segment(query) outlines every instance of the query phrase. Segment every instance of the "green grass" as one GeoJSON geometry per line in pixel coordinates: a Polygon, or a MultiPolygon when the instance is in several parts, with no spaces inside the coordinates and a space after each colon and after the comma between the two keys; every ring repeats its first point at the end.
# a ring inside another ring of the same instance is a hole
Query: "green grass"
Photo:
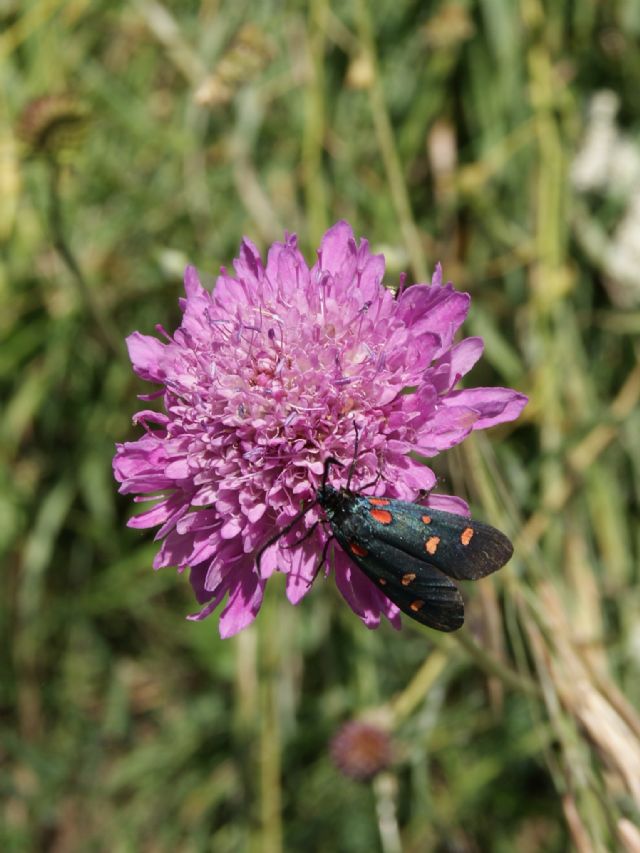
{"type": "Polygon", "coordinates": [[[3,557],[1,692],[2,738],[0,845],[3,850],[104,851],[441,851],[638,850],[640,834],[640,679],[637,509],[640,490],[639,296],[621,306],[603,256],[633,187],[578,195],[568,180],[593,92],[608,86],[620,95],[619,121],[639,153],[640,3],[481,0],[455,3],[275,2],[106,3],[83,0],[8,0],[0,5],[0,551],[3,557]],[[404,270],[422,280],[440,259],[447,277],[474,296],[467,332],[485,337],[488,357],[474,370],[473,384],[509,384],[531,395],[522,421],[482,436],[436,461],[444,489],[470,498],[475,513],[511,534],[517,555],[498,577],[466,590],[469,625],[459,639],[417,629],[366,631],[329,583],[319,584],[297,609],[286,603],[282,578],[274,578],[256,624],[235,639],[220,641],[215,617],[199,625],[183,620],[193,606],[187,582],[170,570],[152,572],[152,538],[124,527],[131,505],[117,496],[110,465],[114,443],[134,436],[130,421],[141,386],[131,372],[123,342],[126,333],[176,325],[183,266],[194,262],[212,281],[221,264],[229,265],[244,233],[264,249],[285,230],[296,231],[309,260],[325,228],[342,216],[387,255],[389,284],[404,270]],[[396,761],[373,785],[346,780],[329,761],[328,744],[342,722],[363,716],[379,720],[392,729],[396,761]],[[35,97],[69,94],[54,134],[28,141],[20,116],[35,97]]]}

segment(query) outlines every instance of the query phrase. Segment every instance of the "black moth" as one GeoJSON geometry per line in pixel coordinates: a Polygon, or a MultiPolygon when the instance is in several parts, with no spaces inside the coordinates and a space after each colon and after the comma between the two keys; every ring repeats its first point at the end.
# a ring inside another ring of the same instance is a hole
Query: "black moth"
{"type": "MultiPolygon", "coordinates": [[[[318,568],[324,563],[330,541],[334,537],[345,552],[364,574],[408,617],[444,633],[456,630],[464,623],[464,603],[458,587],[452,580],[477,580],[499,569],[507,563],[514,551],[511,541],[496,528],[466,517],[408,502],[354,492],[349,488],[355,460],[351,465],[346,488],[336,489],[326,483],[330,465],[343,466],[335,458],[325,460],[322,483],[315,500],[260,549],[257,560],[259,566],[261,554],[279,538],[288,532],[313,505],[318,504],[323,508],[333,534],[326,542],[318,568]]],[[[316,522],[296,544],[309,537],[316,528],[316,522]]]]}

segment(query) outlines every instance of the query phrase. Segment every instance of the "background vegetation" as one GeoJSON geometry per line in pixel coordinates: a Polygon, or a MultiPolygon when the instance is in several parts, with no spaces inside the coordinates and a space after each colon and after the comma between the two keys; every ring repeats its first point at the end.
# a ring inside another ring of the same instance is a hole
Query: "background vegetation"
{"type": "Polygon", "coordinates": [[[0,547],[3,552],[1,846],[6,851],[420,851],[640,850],[640,634],[637,554],[640,471],[639,267],[632,205],[637,197],[640,2],[521,0],[282,2],[271,0],[136,1],[4,0],[0,3],[0,382],[0,547]],[[517,556],[499,576],[467,590],[468,626],[457,640],[411,626],[368,633],[329,584],[319,584],[297,609],[290,606],[276,577],[255,626],[228,642],[218,639],[216,620],[187,624],[193,604],[187,582],[170,570],[152,572],[152,538],[124,528],[130,502],[119,498],[109,470],[114,442],[134,436],[130,421],[141,386],[130,370],[122,341],[126,333],[176,324],[183,266],[192,261],[211,277],[233,258],[243,233],[263,247],[296,230],[309,260],[325,227],[342,216],[387,256],[391,284],[402,269],[421,281],[440,259],[447,277],[474,296],[467,332],[485,336],[488,357],[473,373],[473,384],[509,384],[531,395],[525,418],[438,459],[443,489],[468,496],[477,514],[513,535],[517,556]],[[345,778],[330,761],[329,742],[345,720],[371,718],[392,733],[395,763],[370,784],[345,778]],[[610,93],[588,117],[593,95],[605,87],[610,93]]]}

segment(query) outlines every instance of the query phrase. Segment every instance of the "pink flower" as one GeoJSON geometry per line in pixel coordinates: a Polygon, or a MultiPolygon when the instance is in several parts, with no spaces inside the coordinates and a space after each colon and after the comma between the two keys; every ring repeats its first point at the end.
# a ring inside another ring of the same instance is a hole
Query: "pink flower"
{"type": "MultiPolygon", "coordinates": [[[[203,288],[193,267],[186,269],[182,324],[166,341],[136,332],[126,339],[134,370],[142,378],[162,387],[144,400],[162,396],[164,412],[142,410],[133,419],[146,430],[138,440],[118,445],[113,468],[122,493],[137,495],[135,501],[153,501],[153,507],[128,521],[133,528],[160,527],[155,538],[163,541],[153,567],[190,568],[190,580],[202,609],[192,619],[206,618],[229,595],[220,619],[220,635],[228,638],[253,621],[261,605],[266,580],[275,571],[286,573],[288,600],[297,604],[311,587],[328,530],[323,523],[299,546],[294,543],[324,514],[314,506],[296,526],[263,554],[258,571],[255,552],[315,497],[327,456],[344,461],[345,469],[332,468],[331,485],[343,487],[354,451],[355,420],[362,450],[352,484],[354,489],[380,476],[375,492],[408,501],[436,485],[434,472],[408,455],[411,450],[430,457],[461,442],[472,431],[515,419],[526,403],[526,396],[506,388],[452,389],[482,355],[482,339],[469,337],[454,345],[454,336],[466,316],[471,297],[443,284],[439,266],[430,285],[414,285],[396,297],[383,286],[384,256],[371,254],[366,239],[357,245],[350,225],[340,221],[324,235],[315,265],[309,270],[292,235],[271,247],[265,266],[251,241],[243,240],[233,276],[223,269],[211,294],[203,288]]],[[[399,612],[334,543],[332,565],[339,590],[368,628],[377,627],[382,613],[398,626],[399,612]]],[[[459,498],[430,495],[429,506],[466,513],[466,505],[459,498]]]]}

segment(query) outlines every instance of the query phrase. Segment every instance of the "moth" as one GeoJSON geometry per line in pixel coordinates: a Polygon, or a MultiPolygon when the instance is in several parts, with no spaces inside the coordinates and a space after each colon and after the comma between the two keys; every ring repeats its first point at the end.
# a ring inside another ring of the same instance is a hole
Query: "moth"
{"type": "MultiPolygon", "coordinates": [[[[325,460],[322,481],[314,500],[258,551],[257,565],[264,550],[285,534],[317,503],[323,510],[332,532],[325,544],[318,571],[326,559],[328,544],[335,539],[354,564],[408,617],[439,631],[450,632],[459,629],[464,621],[464,602],[455,580],[478,580],[503,567],[513,555],[513,547],[506,535],[490,525],[452,513],[409,502],[352,491],[349,486],[355,463],[355,456],[350,469],[346,488],[335,488],[327,483],[330,466],[344,467],[334,457],[325,460]]],[[[297,543],[289,547],[295,547],[312,534],[319,522],[316,522],[297,543]]]]}

